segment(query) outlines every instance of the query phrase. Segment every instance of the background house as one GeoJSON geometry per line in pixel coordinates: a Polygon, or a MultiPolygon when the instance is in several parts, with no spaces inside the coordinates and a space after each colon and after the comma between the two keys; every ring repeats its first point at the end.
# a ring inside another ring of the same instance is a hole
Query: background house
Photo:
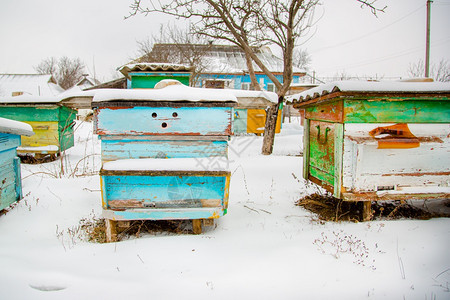
{"type": "MultiPolygon", "coordinates": [[[[204,87],[240,89],[249,90],[251,82],[247,66],[244,51],[237,46],[232,45],[192,44],[155,44],[151,52],[135,60],[131,63],[161,62],[176,63],[190,65],[195,67],[192,78],[191,86],[204,87]]],[[[281,82],[283,82],[283,60],[274,55],[268,47],[260,47],[257,52],[258,57],[281,82]]],[[[262,71],[257,65],[253,63],[257,80],[264,90],[276,92],[275,85],[262,71]]],[[[293,83],[299,83],[299,79],[306,74],[305,70],[293,66],[293,83]]]]}
{"type": "Polygon", "coordinates": [[[59,94],[64,91],[57,83],[53,76],[49,74],[0,74],[0,97],[17,96],[23,95],[40,96],[55,96],[59,94]]]}

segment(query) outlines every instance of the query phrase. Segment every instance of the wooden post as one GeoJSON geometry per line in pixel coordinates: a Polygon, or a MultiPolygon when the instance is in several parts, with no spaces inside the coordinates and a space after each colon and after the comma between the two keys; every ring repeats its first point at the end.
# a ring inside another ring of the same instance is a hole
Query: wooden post
{"type": "Polygon", "coordinates": [[[108,219],[105,219],[106,231],[106,242],[116,242],[117,240],[117,236],[116,225],[117,221],[112,220],[108,219]]]}
{"type": "Polygon", "coordinates": [[[372,218],[372,212],[371,205],[371,201],[363,201],[363,210],[362,215],[363,221],[370,221],[372,218]]]}
{"type": "Polygon", "coordinates": [[[193,232],[195,234],[201,234],[202,232],[202,219],[194,219],[192,220],[193,232]]]}

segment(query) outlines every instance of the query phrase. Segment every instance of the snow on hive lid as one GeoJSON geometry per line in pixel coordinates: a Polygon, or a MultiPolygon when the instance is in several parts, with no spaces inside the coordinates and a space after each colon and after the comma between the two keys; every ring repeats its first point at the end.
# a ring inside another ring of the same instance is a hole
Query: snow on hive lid
{"type": "Polygon", "coordinates": [[[147,89],[133,89],[99,90],[96,92],[92,102],[93,102],[93,107],[95,103],[114,101],[126,102],[130,101],[141,102],[206,102],[220,102],[224,103],[229,102],[237,103],[237,98],[228,90],[218,89],[195,88],[186,86],[178,82],[171,80],[162,80],[164,81],[156,84],[163,88],[147,89]]]}
{"type": "Polygon", "coordinates": [[[0,132],[5,133],[19,135],[31,136],[34,135],[33,129],[32,129],[31,125],[28,124],[23,122],[12,120],[0,117],[0,132]]]}
{"type": "Polygon", "coordinates": [[[388,81],[375,82],[361,81],[338,81],[327,84],[324,84],[316,87],[291,96],[292,98],[302,102],[322,97],[329,94],[338,92],[347,93],[360,93],[362,94],[367,93],[390,94],[410,94],[419,93],[423,94],[432,93],[450,93],[450,83],[434,82],[420,82],[388,81]]]}
{"type": "Polygon", "coordinates": [[[123,66],[119,68],[119,71],[125,76],[129,78],[128,74],[131,72],[146,72],[144,71],[153,72],[159,71],[170,72],[191,72],[193,68],[189,66],[180,64],[158,63],[136,63],[134,64],[128,64],[123,66]]]}
{"type": "Polygon", "coordinates": [[[278,103],[278,96],[276,93],[263,90],[261,91],[242,90],[230,89],[232,90],[227,90],[229,91],[237,97],[238,102],[240,98],[263,98],[273,103],[278,103]]]}
{"type": "Polygon", "coordinates": [[[219,158],[210,157],[206,158],[181,158],[159,159],[154,158],[138,159],[126,159],[113,161],[104,163],[102,169],[108,171],[152,171],[156,172],[165,171],[175,171],[188,172],[192,171],[199,172],[203,171],[206,172],[229,172],[228,160],[219,158]]]}

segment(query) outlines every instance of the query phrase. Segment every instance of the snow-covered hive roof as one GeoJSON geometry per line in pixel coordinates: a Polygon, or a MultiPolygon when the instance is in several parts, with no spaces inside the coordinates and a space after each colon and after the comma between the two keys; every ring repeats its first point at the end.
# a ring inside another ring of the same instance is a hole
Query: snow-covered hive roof
{"type": "Polygon", "coordinates": [[[14,120],[3,118],[0,117],[0,132],[10,134],[29,136],[35,135],[33,131],[32,126],[26,123],[14,120]]]}
{"type": "Polygon", "coordinates": [[[128,64],[123,66],[118,69],[124,76],[129,78],[128,74],[131,72],[155,72],[159,71],[168,72],[191,72],[193,68],[189,66],[180,64],[158,63],[136,63],[132,64],[128,64]]]}
{"type": "Polygon", "coordinates": [[[97,90],[92,101],[92,106],[104,102],[178,102],[214,103],[236,103],[237,99],[235,95],[228,90],[220,89],[211,89],[188,87],[175,80],[161,80],[154,89],[132,89],[120,90],[122,89],[97,90]],[[159,84],[162,88],[157,88],[159,84]]]}
{"type": "Polygon", "coordinates": [[[263,98],[273,103],[278,103],[278,96],[276,93],[268,91],[263,90],[261,91],[241,90],[235,89],[226,89],[228,90],[225,90],[230,92],[237,97],[238,101],[242,98],[263,98]]]}
{"type": "Polygon", "coordinates": [[[64,91],[56,82],[52,76],[53,75],[29,74],[0,74],[0,97],[9,96],[13,96],[13,93],[23,93],[23,95],[42,96],[54,96],[64,91]]]}
{"type": "Polygon", "coordinates": [[[392,81],[371,82],[363,81],[339,81],[326,84],[324,84],[291,96],[289,97],[296,102],[305,102],[317,100],[324,97],[332,97],[333,94],[337,96],[340,94],[345,95],[388,95],[393,94],[400,95],[423,94],[421,95],[432,94],[450,94],[450,83],[434,82],[414,82],[392,81]]]}

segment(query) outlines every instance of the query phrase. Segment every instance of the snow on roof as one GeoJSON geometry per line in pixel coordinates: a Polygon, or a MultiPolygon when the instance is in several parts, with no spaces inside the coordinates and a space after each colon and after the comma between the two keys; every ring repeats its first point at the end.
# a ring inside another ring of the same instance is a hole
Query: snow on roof
{"type": "MultiPolygon", "coordinates": [[[[151,53],[158,58],[161,55],[169,57],[177,57],[180,52],[188,53],[193,51],[195,53],[201,53],[203,66],[201,72],[204,74],[241,74],[248,71],[244,50],[235,45],[222,45],[200,44],[174,44],[158,43],[153,46],[151,53]]],[[[273,54],[269,47],[254,47],[256,55],[272,73],[284,73],[284,68],[283,60],[273,54]]],[[[293,70],[294,74],[303,73],[307,72],[303,69],[293,66],[293,70]]],[[[134,61],[146,62],[144,61],[149,58],[145,55],[134,61]]],[[[262,70],[253,62],[253,66],[256,72],[262,72],[262,70]]],[[[129,64],[129,66],[141,64],[129,64]]],[[[120,71],[126,76],[125,72],[120,71]]]]}
{"type": "MultiPolygon", "coordinates": [[[[243,51],[233,51],[235,52],[227,51],[210,51],[205,54],[205,70],[201,73],[237,73],[248,72],[248,70],[245,55],[243,51]]],[[[271,72],[278,73],[284,73],[284,65],[283,60],[274,55],[269,51],[261,51],[256,53],[256,55],[271,72]]],[[[293,74],[301,73],[305,73],[305,70],[293,66],[293,74]]],[[[253,65],[255,72],[263,72],[254,62],[253,65]]]]}
{"type": "Polygon", "coordinates": [[[5,133],[19,135],[31,136],[34,135],[33,129],[32,128],[29,124],[21,122],[0,117],[0,132],[5,133]]]}
{"type": "Polygon", "coordinates": [[[51,75],[31,74],[0,74],[0,96],[13,96],[13,93],[22,93],[23,95],[44,96],[54,96],[64,91],[56,82],[51,75]]]}
{"type": "Polygon", "coordinates": [[[132,64],[128,64],[123,66],[118,69],[123,75],[127,77],[130,72],[143,72],[147,71],[152,72],[158,71],[171,72],[188,72],[192,71],[192,67],[185,65],[180,64],[158,63],[136,63],[132,64]]]}
{"type": "Polygon", "coordinates": [[[450,92],[450,83],[434,82],[415,82],[393,81],[370,82],[366,81],[338,81],[327,84],[324,84],[314,88],[307,90],[295,95],[292,95],[291,98],[300,100],[301,101],[305,101],[323,96],[334,92],[355,93],[417,93],[450,92]]]}
{"type": "Polygon", "coordinates": [[[236,96],[228,90],[220,89],[215,89],[195,88],[186,86],[178,82],[178,84],[171,84],[159,89],[128,89],[124,90],[120,89],[97,90],[93,99],[92,103],[101,102],[114,101],[118,100],[127,101],[172,101],[176,102],[178,101],[201,102],[237,102],[236,96]]]}
{"type": "Polygon", "coordinates": [[[60,102],[62,97],[58,96],[39,96],[21,95],[23,96],[7,97],[1,97],[0,99],[0,103],[17,104],[56,104],[60,102]]]}
{"type": "Polygon", "coordinates": [[[278,103],[278,96],[276,93],[263,90],[263,91],[240,90],[235,89],[227,89],[227,90],[236,96],[239,102],[239,98],[263,98],[268,100],[273,103],[278,103]]]}
{"type": "Polygon", "coordinates": [[[126,159],[107,162],[103,164],[103,170],[120,171],[209,171],[229,171],[228,161],[223,159],[213,158],[181,158],[159,159],[150,158],[146,159],[126,159]]]}

